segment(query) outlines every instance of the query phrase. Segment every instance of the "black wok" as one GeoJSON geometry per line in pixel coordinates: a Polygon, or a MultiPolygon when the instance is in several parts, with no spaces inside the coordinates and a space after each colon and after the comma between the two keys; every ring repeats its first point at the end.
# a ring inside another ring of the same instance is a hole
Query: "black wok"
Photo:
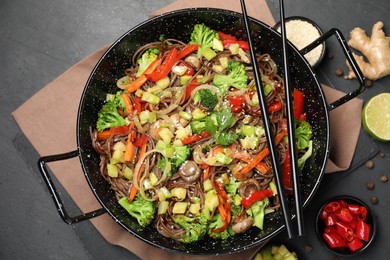
{"type": "MultiPolygon", "coordinates": [[[[170,38],[176,38],[188,42],[194,23],[204,23],[214,29],[245,39],[246,35],[241,14],[219,9],[186,9],[165,14],[149,20],[130,30],[113,44],[102,57],[92,72],[82,95],[78,112],[77,137],[78,149],[72,152],[64,154],[42,157],[39,161],[40,170],[52,194],[53,199],[63,220],[68,223],[75,223],[107,212],[119,224],[129,232],[144,241],[160,248],[172,251],[201,255],[212,255],[238,252],[252,247],[273,237],[284,228],[283,219],[281,212],[273,213],[266,216],[264,230],[253,228],[244,234],[240,234],[225,242],[206,240],[193,244],[185,244],[163,237],[152,226],[142,229],[134,219],[120,207],[110,186],[101,176],[99,168],[99,157],[91,145],[89,130],[90,126],[94,126],[97,119],[97,113],[106,97],[106,93],[114,93],[116,89],[116,80],[123,76],[124,68],[131,67],[131,57],[135,50],[144,44],[155,41],[163,34],[170,38]],[[83,171],[92,191],[103,208],[80,216],[70,217],[64,208],[47,170],[46,163],[69,158],[79,156],[83,171]]],[[[308,120],[313,128],[314,153],[307,162],[300,179],[302,190],[303,207],[307,205],[319,186],[321,180],[328,155],[329,143],[329,111],[356,96],[365,89],[364,82],[360,72],[343,41],[343,37],[337,29],[333,29],[317,40],[304,51],[309,51],[329,37],[335,35],[360,80],[360,87],[339,100],[331,104],[326,103],[322,89],[311,68],[300,52],[293,46],[289,45],[290,76],[291,84],[305,93],[305,109],[308,120]]],[[[256,49],[261,53],[269,53],[278,65],[282,76],[282,48],[280,34],[270,27],[257,20],[250,19],[250,25],[256,49]]]]}

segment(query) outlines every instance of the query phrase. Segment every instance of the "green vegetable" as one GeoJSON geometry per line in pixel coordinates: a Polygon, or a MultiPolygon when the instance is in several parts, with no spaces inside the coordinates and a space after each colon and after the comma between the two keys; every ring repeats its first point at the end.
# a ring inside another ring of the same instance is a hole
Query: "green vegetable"
{"type": "Polygon", "coordinates": [[[188,205],[188,203],[186,202],[176,202],[173,207],[172,212],[174,214],[184,214],[186,212],[188,205]]]}
{"type": "Polygon", "coordinates": [[[312,154],[312,141],[309,141],[309,148],[303,156],[298,159],[298,162],[297,160],[299,170],[302,171],[304,167],[306,161],[312,154]]]}
{"type": "Polygon", "coordinates": [[[302,121],[298,123],[296,122],[295,136],[297,145],[297,148],[300,150],[305,149],[309,147],[309,143],[312,136],[312,129],[310,124],[306,121],[302,121]]]}
{"type": "Polygon", "coordinates": [[[160,51],[156,48],[148,48],[150,49],[146,50],[138,60],[137,62],[139,66],[136,75],[136,77],[140,77],[143,73],[148,67],[151,63],[157,59],[160,51]]]}
{"type": "Polygon", "coordinates": [[[254,221],[254,226],[258,227],[259,229],[263,229],[264,220],[265,212],[265,207],[269,205],[269,199],[267,198],[264,199],[256,202],[247,210],[247,213],[248,215],[253,217],[254,221]]]}
{"type": "Polygon", "coordinates": [[[199,44],[197,55],[198,58],[204,57],[208,60],[210,60],[216,56],[216,52],[212,49],[214,46],[217,47],[215,43],[214,44],[214,39],[218,40],[219,42],[219,37],[217,32],[214,30],[208,27],[204,24],[196,24],[191,34],[191,39],[190,44],[199,44]]]}
{"type": "Polygon", "coordinates": [[[213,83],[214,85],[220,88],[222,93],[226,93],[227,89],[230,87],[234,87],[238,89],[243,89],[247,87],[248,76],[247,75],[245,71],[245,66],[238,61],[233,60],[229,62],[227,69],[228,74],[226,75],[218,74],[214,76],[213,83]]]}
{"type": "Polygon", "coordinates": [[[198,92],[200,97],[200,102],[203,107],[207,108],[208,111],[212,111],[218,103],[218,98],[216,94],[214,93],[209,89],[202,89],[198,92]]]}
{"type": "Polygon", "coordinates": [[[126,124],[126,120],[119,114],[117,109],[118,107],[117,103],[114,99],[114,101],[109,101],[104,104],[98,113],[98,119],[96,125],[97,130],[100,132],[108,128],[110,128],[116,126],[122,126],[126,124]]]}
{"type": "Polygon", "coordinates": [[[184,229],[185,232],[181,235],[181,242],[186,243],[192,243],[201,240],[205,235],[207,231],[207,224],[208,222],[204,215],[200,215],[195,217],[190,217],[183,215],[177,215],[173,217],[172,218],[174,222],[184,229]]]}
{"type": "Polygon", "coordinates": [[[156,208],[154,202],[150,201],[147,200],[142,197],[142,195],[138,194],[136,198],[130,203],[128,202],[128,198],[126,197],[121,198],[118,202],[130,215],[137,219],[138,223],[143,227],[145,227],[149,225],[153,220],[156,212],[156,208]]]}
{"type": "Polygon", "coordinates": [[[241,183],[240,181],[237,181],[233,176],[229,178],[229,183],[226,184],[225,187],[226,192],[230,194],[236,194],[238,188],[241,183]]]}
{"type": "Polygon", "coordinates": [[[213,137],[216,143],[225,146],[235,142],[239,136],[234,132],[225,130],[231,127],[235,120],[235,118],[230,109],[224,109],[215,113],[205,119],[205,130],[210,133],[213,137]]]}
{"type": "Polygon", "coordinates": [[[229,227],[221,232],[212,232],[212,230],[222,227],[224,224],[224,222],[223,222],[220,214],[215,214],[212,219],[208,227],[208,234],[211,238],[216,239],[225,240],[234,235],[235,234],[231,227],[229,227]]]}
{"type": "MultiPolygon", "coordinates": [[[[174,151],[173,155],[169,160],[169,161],[171,165],[171,170],[168,175],[171,176],[175,173],[176,173],[180,166],[190,157],[191,153],[191,148],[188,146],[172,146],[174,147],[174,151]]],[[[160,169],[164,170],[166,166],[166,162],[165,158],[163,158],[159,161],[159,165],[160,169]]]]}

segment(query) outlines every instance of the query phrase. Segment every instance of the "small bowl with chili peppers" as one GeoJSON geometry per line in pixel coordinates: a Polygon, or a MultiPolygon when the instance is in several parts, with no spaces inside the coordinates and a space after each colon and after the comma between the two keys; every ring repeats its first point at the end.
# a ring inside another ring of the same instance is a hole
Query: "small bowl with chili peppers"
{"type": "Polygon", "coordinates": [[[368,206],[362,201],[355,197],[344,195],[346,196],[341,196],[335,197],[325,202],[318,213],[316,221],[316,232],[323,245],[334,254],[341,256],[354,256],[366,250],[372,242],[376,233],[376,220],[368,206]]]}

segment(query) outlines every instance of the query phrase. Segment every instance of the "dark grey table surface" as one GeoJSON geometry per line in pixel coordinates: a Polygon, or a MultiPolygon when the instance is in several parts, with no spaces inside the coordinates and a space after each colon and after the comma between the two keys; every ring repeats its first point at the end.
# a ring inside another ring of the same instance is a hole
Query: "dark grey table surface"
{"type": "MultiPolygon", "coordinates": [[[[129,29],[148,18],[148,13],[174,1],[171,0],[156,1],[148,0],[127,1],[25,0],[1,0],[0,5],[0,138],[1,142],[0,155],[0,259],[137,259],[134,255],[122,248],[108,244],[88,221],[70,226],[62,222],[38,172],[36,162],[39,156],[23,135],[10,114],[30,97],[72,65],[99,48],[117,39],[129,29]]],[[[314,231],[313,216],[323,201],[335,195],[345,194],[354,195],[370,204],[370,196],[377,196],[380,202],[372,208],[378,220],[378,233],[372,248],[354,259],[389,259],[390,226],[387,221],[390,214],[390,183],[381,183],[379,179],[381,175],[390,175],[390,143],[372,141],[362,130],[351,170],[344,172],[325,176],[318,192],[305,211],[305,222],[306,236],[285,241],[285,232],[276,237],[294,246],[305,259],[333,259],[332,254],[328,253],[319,243],[314,231]],[[367,169],[363,163],[371,156],[376,166],[372,169],[367,169]],[[364,185],[368,181],[376,183],[375,190],[367,190],[364,185]],[[307,243],[313,246],[312,253],[306,253],[304,247],[307,243]],[[374,155],[378,151],[384,152],[385,158],[374,155]]],[[[347,38],[352,27],[359,26],[369,31],[376,21],[381,20],[385,23],[385,31],[390,35],[390,2],[386,0],[369,1],[361,0],[326,1],[320,0],[285,1],[286,16],[301,15],[315,20],[326,31],[333,27],[339,28],[347,38]]],[[[347,81],[336,76],[334,72],[337,67],[346,70],[344,60],[336,42],[329,39],[329,50],[335,54],[333,60],[325,60],[316,71],[321,82],[341,90],[349,91],[356,85],[356,81],[347,81]]],[[[375,82],[373,86],[359,97],[366,101],[377,93],[390,92],[390,76],[375,82]]],[[[267,0],[274,17],[278,17],[278,0],[267,0]]]]}

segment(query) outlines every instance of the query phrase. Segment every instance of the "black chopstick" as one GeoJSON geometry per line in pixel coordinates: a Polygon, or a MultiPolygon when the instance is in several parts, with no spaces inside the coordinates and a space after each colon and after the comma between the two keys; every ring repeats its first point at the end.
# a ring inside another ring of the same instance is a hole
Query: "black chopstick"
{"type": "Polygon", "coordinates": [[[295,144],[295,131],[294,120],[292,95],[293,88],[290,88],[289,70],[288,55],[286,35],[285,25],[284,2],[283,0],[279,0],[280,14],[281,33],[282,37],[283,53],[284,75],[287,113],[288,133],[289,146],[290,154],[290,160],[292,181],[294,193],[295,211],[297,219],[298,236],[303,236],[304,234],[303,216],[302,207],[302,202],[300,193],[299,182],[298,170],[297,163],[297,154],[295,144]]]}
{"type": "Polygon", "coordinates": [[[262,114],[263,112],[263,120],[266,136],[268,142],[268,146],[270,153],[272,166],[274,170],[274,173],[281,205],[287,232],[290,239],[293,235],[292,228],[291,217],[288,204],[282,182],[282,177],[280,167],[273,136],[272,134],[272,130],[267,107],[265,95],[263,89],[261,78],[259,71],[250,31],[247,13],[245,4],[245,0],[241,0],[241,5],[245,27],[247,33],[248,41],[250,52],[251,60],[254,72],[254,76],[256,85],[257,93],[259,98],[262,114]]]}

